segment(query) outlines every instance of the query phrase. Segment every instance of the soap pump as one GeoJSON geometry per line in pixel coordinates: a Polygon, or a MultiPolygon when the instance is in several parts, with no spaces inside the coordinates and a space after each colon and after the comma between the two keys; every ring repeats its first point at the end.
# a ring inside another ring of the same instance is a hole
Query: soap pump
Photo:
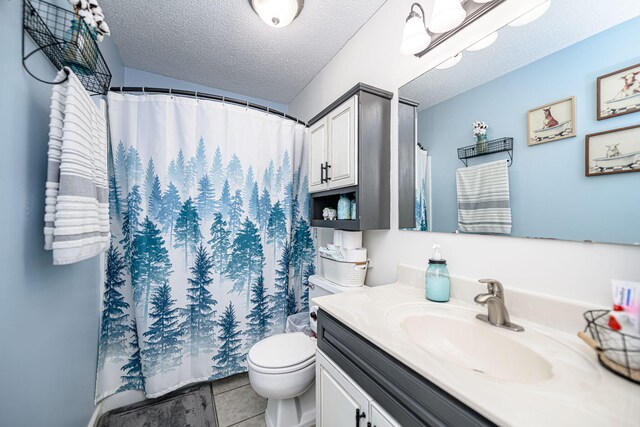
{"type": "Polygon", "coordinates": [[[448,302],[450,298],[450,278],[448,270],[446,266],[446,260],[442,259],[439,244],[433,244],[433,256],[429,260],[429,264],[426,273],[426,289],[425,287],[426,298],[431,301],[438,302],[448,302]]]}

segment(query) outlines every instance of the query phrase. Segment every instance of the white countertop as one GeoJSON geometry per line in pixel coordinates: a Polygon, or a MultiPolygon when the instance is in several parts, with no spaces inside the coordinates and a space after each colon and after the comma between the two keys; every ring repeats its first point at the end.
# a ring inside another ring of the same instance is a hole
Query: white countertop
{"type": "Polygon", "coordinates": [[[525,301],[531,297],[531,308],[520,310],[524,318],[511,311],[511,321],[526,327],[524,332],[514,332],[483,324],[527,345],[551,363],[553,375],[550,379],[525,384],[491,377],[445,360],[414,343],[393,319],[395,313],[425,305],[435,313],[450,308],[457,308],[456,312],[473,319],[476,313],[486,313],[486,308],[474,304],[470,298],[455,299],[485,288],[462,285],[459,279],[452,284],[452,300],[447,304],[429,302],[425,299],[423,286],[419,286],[420,269],[402,271],[400,266],[398,278],[405,281],[383,286],[365,287],[354,291],[314,298],[313,303],[377,346],[487,418],[500,425],[525,426],[640,426],[640,387],[614,375],[600,366],[593,351],[575,335],[585,325],[581,318],[567,320],[566,312],[581,309],[580,304],[550,298],[545,309],[544,296],[532,295],[505,288],[506,306],[510,309],[510,298],[516,306],[526,307],[525,301]],[[571,333],[565,330],[574,324],[582,326],[571,333]],[[558,328],[548,327],[557,324],[558,328]]]}

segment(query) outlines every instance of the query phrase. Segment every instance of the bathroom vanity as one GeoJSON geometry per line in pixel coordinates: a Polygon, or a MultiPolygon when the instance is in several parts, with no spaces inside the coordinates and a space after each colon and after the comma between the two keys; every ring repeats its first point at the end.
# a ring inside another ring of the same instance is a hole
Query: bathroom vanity
{"type": "Polygon", "coordinates": [[[434,303],[424,300],[424,270],[399,266],[397,283],[317,298],[312,301],[320,307],[318,318],[318,346],[316,375],[317,425],[321,427],[354,425],[364,427],[401,426],[463,426],[510,425],[514,426],[569,425],[635,425],[640,416],[640,393],[637,386],[608,372],[597,363],[595,355],[575,334],[584,327],[581,313],[588,308],[580,303],[505,288],[505,300],[513,321],[524,327],[524,331],[517,332],[493,326],[476,319],[476,314],[486,314],[486,308],[473,304],[473,296],[486,291],[486,286],[464,278],[452,277],[452,300],[448,303],[434,303]]]}

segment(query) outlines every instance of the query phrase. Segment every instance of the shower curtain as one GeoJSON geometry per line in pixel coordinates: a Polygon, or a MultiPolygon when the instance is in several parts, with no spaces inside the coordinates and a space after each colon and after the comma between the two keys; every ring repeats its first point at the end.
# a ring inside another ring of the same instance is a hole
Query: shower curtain
{"type": "Polygon", "coordinates": [[[226,377],[246,370],[246,354],[253,343],[271,334],[283,332],[287,315],[308,308],[308,277],[315,273],[315,249],[309,222],[310,200],[305,162],[307,133],[304,126],[275,115],[222,103],[160,95],[125,95],[110,93],[108,98],[111,138],[109,191],[112,240],[106,255],[96,387],[96,401],[123,390],[143,390],[149,398],[159,396],[189,383],[226,377]]]}

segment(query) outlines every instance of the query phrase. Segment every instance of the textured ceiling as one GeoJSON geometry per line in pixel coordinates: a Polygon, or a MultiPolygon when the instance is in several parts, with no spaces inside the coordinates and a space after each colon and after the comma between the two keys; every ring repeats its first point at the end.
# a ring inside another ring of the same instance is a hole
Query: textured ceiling
{"type": "Polygon", "coordinates": [[[521,27],[505,27],[500,30],[498,40],[491,47],[475,52],[464,52],[461,62],[452,68],[444,70],[433,69],[404,86],[399,91],[401,96],[420,102],[419,111],[427,108],[528,64],[634,17],[640,15],[640,0],[553,0],[550,8],[542,18],[528,25],[521,27]]]}
{"type": "Polygon", "coordinates": [[[160,1],[100,0],[111,29],[112,36],[120,51],[125,66],[155,73],[187,81],[285,104],[289,103],[375,12],[384,4],[386,0],[307,0],[301,13],[295,21],[285,28],[277,29],[268,26],[255,14],[247,0],[198,0],[184,1],[166,0],[160,1]]]}

